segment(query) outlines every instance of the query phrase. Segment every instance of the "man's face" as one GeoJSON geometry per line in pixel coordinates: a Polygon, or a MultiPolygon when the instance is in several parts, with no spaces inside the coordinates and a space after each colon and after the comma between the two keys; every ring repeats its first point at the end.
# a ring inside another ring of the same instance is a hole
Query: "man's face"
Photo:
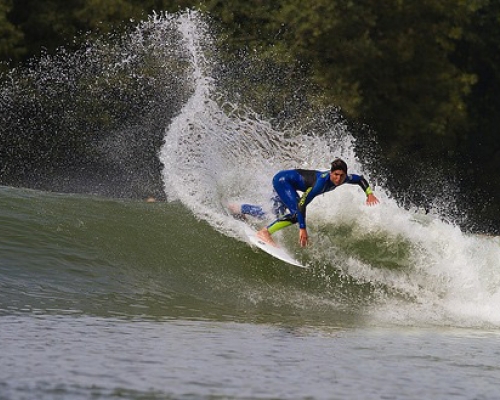
{"type": "Polygon", "coordinates": [[[337,186],[341,185],[345,180],[346,178],[346,173],[342,170],[335,170],[331,172],[330,173],[330,179],[333,184],[337,186]]]}

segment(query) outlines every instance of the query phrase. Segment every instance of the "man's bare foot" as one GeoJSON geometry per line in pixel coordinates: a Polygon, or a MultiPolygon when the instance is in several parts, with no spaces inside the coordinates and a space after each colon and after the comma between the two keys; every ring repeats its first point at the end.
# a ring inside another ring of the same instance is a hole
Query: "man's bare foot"
{"type": "Polygon", "coordinates": [[[269,244],[275,247],[279,247],[278,246],[274,241],[271,236],[271,235],[267,229],[268,228],[264,228],[257,232],[257,237],[269,244]]]}

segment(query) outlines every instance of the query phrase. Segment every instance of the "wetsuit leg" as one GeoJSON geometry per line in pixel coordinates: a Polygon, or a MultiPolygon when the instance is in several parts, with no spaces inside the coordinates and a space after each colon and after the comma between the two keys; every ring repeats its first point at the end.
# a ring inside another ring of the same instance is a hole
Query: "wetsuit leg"
{"type": "MultiPolygon", "coordinates": [[[[261,206],[243,203],[240,207],[241,214],[246,215],[250,215],[260,219],[264,219],[267,215],[261,206]]],[[[271,199],[273,215],[274,213],[277,219],[281,217],[286,214],[286,206],[275,192],[274,195],[271,199]]]]}
{"type": "Polygon", "coordinates": [[[276,218],[280,218],[282,216],[286,214],[286,206],[280,198],[275,192],[274,195],[271,200],[272,202],[272,210],[276,218]]]}
{"type": "Polygon", "coordinates": [[[298,194],[292,185],[288,181],[285,174],[288,171],[281,171],[284,173],[278,173],[273,179],[273,185],[274,189],[281,200],[289,210],[291,214],[298,214],[298,205],[300,198],[298,194]]]}
{"type": "Polygon", "coordinates": [[[297,219],[296,215],[298,211],[298,204],[300,197],[291,184],[288,183],[285,177],[278,173],[273,180],[273,185],[275,190],[282,202],[290,212],[290,213],[279,218],[267,226],[268,232],[272,234],[279,230],[296,223],[297,219]]]}
{"type": "Polygon", "coordinates": [[[250,215],[254,217],[262,219],[266,216],[266,214],[263,210],[261,206],[254,205],[248,204],[242,204],[241,207],[241,213],[244,214],[250,215]]]}
{"type": "Polygon", "coordinates": [[[272,234],[284,228],[296,223],[297,221],[296,215],[288,214],[276,220],[267,226],[267,229],[270,234],[272,234]]]}

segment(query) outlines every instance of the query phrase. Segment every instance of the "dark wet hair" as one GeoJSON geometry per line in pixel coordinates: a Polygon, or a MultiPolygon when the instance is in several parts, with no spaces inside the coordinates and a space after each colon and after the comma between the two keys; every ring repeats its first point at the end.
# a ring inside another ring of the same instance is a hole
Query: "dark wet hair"
{"type": "Polygon", "coordinates": [[[342,159],[338,158],[331,163],[331,172],[335,171],[336,170],[341,170],[345,172],[347,175],[347,165],[342,159]]]}

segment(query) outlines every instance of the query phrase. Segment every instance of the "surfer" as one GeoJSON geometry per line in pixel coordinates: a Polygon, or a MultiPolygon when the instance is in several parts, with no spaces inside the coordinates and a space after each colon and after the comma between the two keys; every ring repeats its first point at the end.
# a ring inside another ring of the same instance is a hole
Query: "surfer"
{"type": "MultiPolygon", "coordinates": [[[[347,174],[347,164],[342,160],[338,158],[332,162],[330,171],[324,171],[297,169],[280,171],[273,177],[273,185],[276,195],[273,199],[273,210],[277,219],[257,233],[258,237],[267,242],[275,245],[272,234],[295,223],[299,223],[299,244],[303,247],[308,244],[308,235],[306,225],[306,207],[316,196],[328,192],[345,183],[359,185],[367,196],[366,204],[371,206],[380,203],[373,193],[367,181],[363,176],[354,174],[347,174]],[[303,193],[299,196],[298,191],[303,193]]],[[[250,215],[261,219],[266,215],[261,206],[242,204],[238,206],[233,204],[229,208],[233,214],[250,215]]]]}

